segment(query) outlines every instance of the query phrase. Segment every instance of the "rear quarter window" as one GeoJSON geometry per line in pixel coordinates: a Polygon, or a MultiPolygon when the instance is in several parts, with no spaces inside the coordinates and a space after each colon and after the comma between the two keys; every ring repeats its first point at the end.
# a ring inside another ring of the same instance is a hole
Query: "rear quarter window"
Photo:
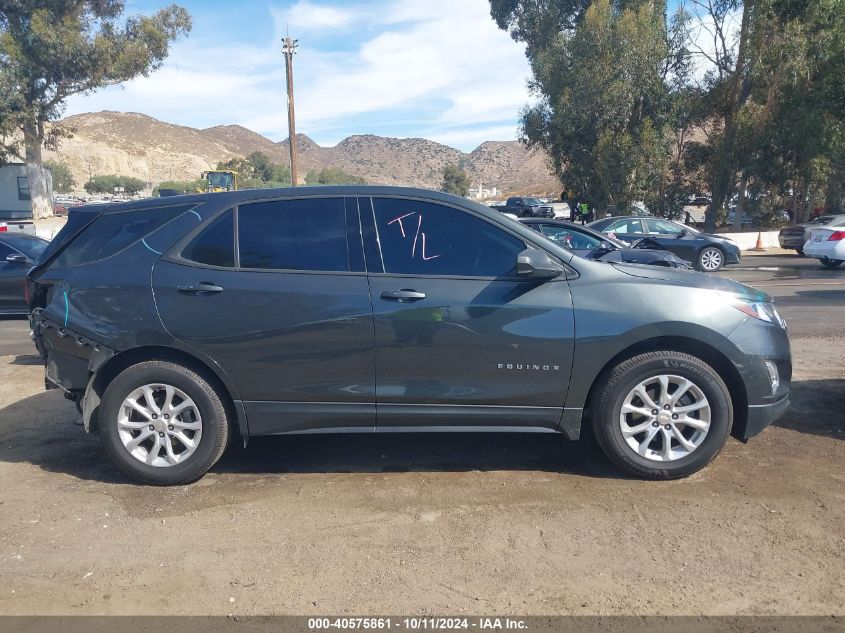
{"type": "Polygon", "coordinates": [[[105,259],[123,250],[146,236],[178,215],[196,205],[179,205],[102,214],[92,223],[57,256],[54,266],[59,267],[75,266],[105,259]]]}

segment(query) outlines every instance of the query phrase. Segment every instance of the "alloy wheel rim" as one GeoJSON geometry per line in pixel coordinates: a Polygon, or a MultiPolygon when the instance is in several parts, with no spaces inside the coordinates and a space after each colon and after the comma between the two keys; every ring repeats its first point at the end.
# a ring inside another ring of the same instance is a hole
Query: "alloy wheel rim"
{"type": "Polygon", "coordinates": [[[626,444],[638,455],[652,461],[663,462],[677,461],[691,454],[702,444],[710,429],[712,412],[709,402],[701,389],[689,379],[677,375],[662,374],[645,379],[636,385],[625,398],[619,416],[619,426],[626,444]]]}
{"type": "Polygon", "coordinates": [[[197,405],[185,392],[171,385],[160,383],[151,383],[138,388],[127,395],[120,407],[116,422],[120,439],[124,447],[131,456],[140,462],[153,467],[171,467],[184,462],[191,457],[199,445],[202,434],[202,419],[197,405]]]}
{"type": "Polygon", "coordinates": [[[706,270],[716,270],[721,266],[722,256],[718,249],[708,249],[703,252],[701,260],[702,262],[702,267],[706,270]]]}

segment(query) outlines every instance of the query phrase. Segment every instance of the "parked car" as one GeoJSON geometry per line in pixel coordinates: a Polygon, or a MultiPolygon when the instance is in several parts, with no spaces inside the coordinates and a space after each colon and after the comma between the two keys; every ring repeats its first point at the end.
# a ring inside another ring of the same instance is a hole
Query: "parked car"
{"type": "Polygon", "coordinates": [[[702,233],[696,229],[671,221],[658,218],[637,216],[618,216],[598,220],[587,225],[595,230],[611,235],[629,243],[647,237],[691,264],[696,269],[703,272],[715,272],[727,264],[735,264],[741,261],[741,252],[739,246],[731,240],[720,236],[702,233]]]}
{"type": "Polygon", "coordinates": [[[561,219],[568,220],[572,219],[572,211],[570,205],[566,202],[552,202],[548,204],[552,209],[553,217],[556,219],[561,219]]]}
{"type": "Polygon", "coordinates": [[[811,229],[810,236],[803,249],[804,254],[809,257],[817,258],[825,268],[837,268],[845,262],[845,219],[825,226],[818,226],[811,229]]]}
{"type": "Polygon", "coordinates": [[[67,223],[28,276],[34,342],[46,365],[47,384],[60,387],[79,404],[85,430],[98,432],[105,450],[128,475],[155,484],[183,483],[200,477],[217,461],[232,437],[332,432],[457,431],[517,431],[556,433],[576,440],[587,423],[609,457],[622,468],[644,478],[665,479],[686,476],[704,467],[719,451],[730,433],[747,440],[786,411],[791,375],[790,348],[785,325],[768,295],[730,280],[666,268],[589,260],[578,256],[522,224],[468,200],[440,192],[390,187],[341,186],[295,189],[231,191],[72,209],[67,223]]]}
{"type": "Polygon", "coordinates": [[[27,314],[29,310],[25,294],[25,278],[28,270],[44,251],[49,243],[45,240],[28,234],[0,232],[0,314],[6,315],[13,314],[27,314]]]}
{"type": "Polygon", "coordinates": [[[554,217],[554,212],[551,205],[543,203],[537,198],[529,197],[509,197],[506,202],[504,211],[515,215],[518,217],[554,217]]]}
{"type": "Polygon", "coordinates": [[[804,245],[810,238],[810,232],[814,227],[827,226],[840,226],[845,224],[845,214],[828,214],[819,216],[808,222],[782,228],[779,233],[778,238],[781,248],[788,249],[793,249],[800,255],[804,255],[804,245]]]}
{"type": "Polygon", "coordinates": [[[677,256],[647,238],[633,245],[629,245],[612,237],[583,226],[557,220],[526,218],[519,221],[549,238],[556,243],[584,258],[609,262],[620,262],[655,265],[681,269],[690,269],[689,265],[677,256]]]}

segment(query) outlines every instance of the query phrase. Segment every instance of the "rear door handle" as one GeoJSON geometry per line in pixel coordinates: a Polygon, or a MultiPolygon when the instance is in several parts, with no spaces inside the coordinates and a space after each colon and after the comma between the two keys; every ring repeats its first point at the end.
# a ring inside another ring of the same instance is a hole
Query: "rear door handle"
{"type": "Polygon", "coordinates": [[[177,290],[182,293],[188,294],[207,295],[219,293],[223,291],[223,288],[210,282],[198,282],[198,283],[179,285],[177,290]]]}
{"type": "Polygon", "coordinates": [[[402,289],[400,290],[390,290],[392,291],[385,290],[380,295],[383,300],[396,301],[401,303],[418,301],[426,298],[425,293],[420,292],[410,289],[402,289]]]}

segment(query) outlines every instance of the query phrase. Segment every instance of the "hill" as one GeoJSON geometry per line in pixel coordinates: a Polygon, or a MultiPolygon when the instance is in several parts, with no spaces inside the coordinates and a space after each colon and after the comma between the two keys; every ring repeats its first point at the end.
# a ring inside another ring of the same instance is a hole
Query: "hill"
{"type": "MultiPolygon", "coordinates": [[[[90,175],[116,174],[136,176],[154,185],[163,180],[188,180],[197,178],[202,171],[216,167],[217,162],[257,151],[265,152],[275,162],[288,163],[288,141],[276,142],[239,125],[225,125],[199,129],[167,123],[139,113],[100,112],[76,115],[63,119],[62,124],[73,130],[73,136],[62,141],[57,151],[45,151],[45,159],[59,160],[68,164],[79,186],[86,182],[90,175]]],[[[310,169],[336,167],[374,183],[438,188],[440,184],[443,168],[448,164],[461,164],[467,171],[474,186],[495,186],[504,191],[521,190],[556,191],[560,186],[549,171],[543,153],[529,151],[517,141],[487,141],[468,154],[424,138],[393,138],[366,134],[347,137],[333,147],[322,147],[302,133],[297,137],[301,180],[310,169]]]]}

